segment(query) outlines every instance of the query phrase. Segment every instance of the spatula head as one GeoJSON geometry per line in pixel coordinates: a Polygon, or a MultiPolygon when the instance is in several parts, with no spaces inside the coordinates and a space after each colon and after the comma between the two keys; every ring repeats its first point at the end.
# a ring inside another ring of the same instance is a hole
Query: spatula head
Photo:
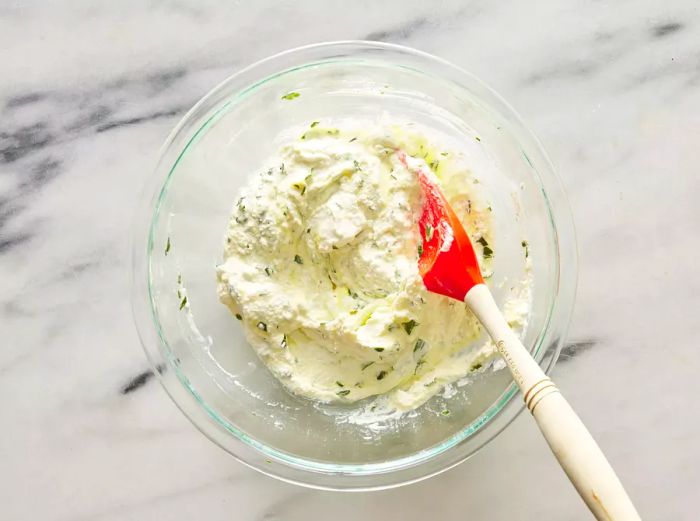
{"type": "Polygon", "coordinates": [[[431,173],[419,171],[418,175],[423,195],[423,204],[419,224],[422,245],[419,249],[419,271],[426,287],[429,291],[463,301],[469,290],[476,284],[484,282],[472,244],[464,228],[434,180],[431,173]]]}

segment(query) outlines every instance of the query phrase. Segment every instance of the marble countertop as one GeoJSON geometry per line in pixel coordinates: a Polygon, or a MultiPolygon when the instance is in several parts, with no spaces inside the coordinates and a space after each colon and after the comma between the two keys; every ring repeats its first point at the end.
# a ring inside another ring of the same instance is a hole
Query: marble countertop
{"type": "Polygon", "coordinates": [[[278,482],[242,466],[208,441],[184,418],[153,379],[131,321],[128,279],[130,222],[137,196],[167,133],[192,104],[218,82],[250,62],[292,46],[331,39],[374,39],[406,44],[445,57],[478,75],[506,97],[540,137],[557,167],[570,196],[579,236],[580,288],[568,343],[554,376],[602,445],[645,519],[697,520],[695,504],[700,478],[699,421],[696,402],[700,364],[697,336],[700,283],[695,266],[700,252],[700,48],[697,37],[700,21],[697,3],[689,0],[593,2],[362,1],[226,2],[182,0],[172,2],[127,0],[120,2],[4,2],[0,4],[0,320],[4,345],[0,352],[0,402],[5,419],[0,440],[0,519],[14,520],[49,519],[59,521],[164,519],[331,520],[383,519],[422,520],[577,520],[590,518],[527,414],[472,459],[436,478],[385,492],[350,494],[313,491],[278,482]]]}

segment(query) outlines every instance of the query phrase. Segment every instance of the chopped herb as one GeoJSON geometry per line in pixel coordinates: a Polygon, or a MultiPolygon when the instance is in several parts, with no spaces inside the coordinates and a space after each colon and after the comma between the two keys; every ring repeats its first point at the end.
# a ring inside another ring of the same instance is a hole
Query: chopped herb
{"type": "Polygon", "coordinates": [[[484,237],[480,237],[477,241],[478,243],[482,245],[484,258],[487,259],[491,258],[493,255],[493,250],[489,247],[488,243],[484,237]]]}
{"type": "Polygon", "coordinates": [[[426,344],[426,342],[422,339],[418,338],[416,342],[413,351],[414,353],[422,349],[426,344]]]}
{"type": "Polygon", "coordinates": [[[227,237],[226,240],[227,244],[231,244],[231,242],[232,242],[230,237],[227,237]]]}
{"type": "Polygon", "coordinates": [[[439,165],[439,161],[437,160],[435,160],[429,163],[429,167],[433,170],[437,170],[437,169],[439,165]]]}
{"type": "Polygon", "coordinates": [[[306,190],[306,184],[302,182],[297,182],[299,183],[293,183],[292,186],[294,188],[301,193],[300,194],[300,195],[304,195],[306,190]]]}
{"type": "Polygon", "coordinates": [[[280,166],[280,174],[282,175],[286,175],[286,172],[284,163],[283,162],[280,166]]]}
{"type": "Polygon", "coordinates": [[[379,347],[373,349],[377,352],[382,352],[386,349],[379,347]]]}
{"type": "Polygon", "coordinates": [[[165,248],[165,254],[166,256],[169,252],[171,248],[171,242],[169,237],[168,236],[165,248]]]}
{"type": "Polygon", "coordinates": [[[264,268],[265,273],[269,276],[271,276],[272,272],[273,272],[271,268],[269,266],[264,268]]]}
{"type": "Polygon", "coordinates": [[[331,274],[328,274],[328,278],[331,284],[333,290],[335,290],[337,287],[336,283],[333,280],[330,275],[331,274]]]}
{"type": "Polygon", "coordinates": [[[425,229],[425,239],[428,243],[432,240],[434,232],[434,228],[429,224],[426,224],[425,229]]]}
{"type": "Polygon", "coordinates": [[[179,309],[181,310],[186,306],[188,301],[187,296],[184,296],[180,304],[179,309]]]}
{"type": "Polygon", "coordinates": [[[283,337],[281,343],[280,341],[280,346],[283,348],[287,348],[288,346],[287,335],[283,333],[283,337]]]}
{"type": "Polygon", "coordinates": [[[319,124],[319,121],[313,121],[310,125],[311,128],[313,128],[319,124]]]}
{"type": "Polygon", "coordinates": [[[448,152],[441,152],[441,156],[445,157],[448,156],[448,152]]]}
{"type": "Polygon", "coordinates": [[[410,335],[411,334],[413,330],[418,324],[415,320],[414,321],[413,319],[406,322],[402,323],[402,325],[407,334],[410,335]]]}
{"type": "Polygon", "coordinates": [[[491,212],[493,211],[491,206],[488,206],[487,209],[490,213],[491,212]]]}
{"type": "Polygon", "coordinates": [[[420,257],[423,253],[423,244],[422,242],[418,244],[418,254],[420,257]]]}
{"type": "Polygon", "coordinates": [[[182,298],[181,291],[179,288],[177,291],[177,295],[178,299],[181,299],[182,298]]]}
{"type": "Polygon", "coordinates": [[[177,279],[177,283],[180,284],[181,284],[182,280],[182,275],[180,274],[178,274],[177,279]]]}
{"type": "Polygon", "coordinates": [[[372,361],[362,364],[361,369],[363,371],[375,363],[374,361],[372,361]]]}
{"type": "Polygon", "coordinates": [[[240,322],[243,318],[241,314],[237,313],[235,314],[236,320],[237,318],[240,322]]]}
{"type": "Polygon", "coordinates": [[[475,371],[481,368],[482,366],[482,364],[480,363],[478,363],[472,366],[472,370],[475,371]]]}
{"type": "Polygon", "coordinates": [[[529,256],[529,246],[528,241],[524,240],[521,242],[521,246],[525,249],[525,258],[528,258],[529,256]]]}
{"type": "Polygon", "coordinates": [[[353,137],[353,138],[349,140],[349,142],[353,142],[357,140],[357,137],[353,137]]]}
{"type": "Polygon", "coordinates": [[[236,223],[240,224],[242,225],[247,223],[248,219],[247,217],[241,216],[237,216],[235,219],[236,223]]]}
{"type": "Polygon", "coordinates": [[[301,265],[303,264],[303,260],[298,254],[294,256],[294,262],[301,265]]]}
{"type": "Polygon", "coordinates": [[[384,379],[387,374],[387,371],[383,370],[379,372],[376,377],[377,380],[380,380],[384,379]]]}
{"type": "Polygon", "coordinates": [[[286,100],[292,100],[300,96],[300,93],[296,92],[290,92],[281,97],[281,99],[286,100]]]}
{"type": "Polygon", "coordinates": [[[475,136],[475,139],[480,142],[482,140],[477,136],[475,136]]]}
{"type": "Polygon", "coordinates": [[[424,357],[421,357],[416,364],[414,372],[414,375],[416,375],[421,366],[425,363],[424,357]]]}
{"type": "Polygon", "coordinates": [[[344,387],[344,384],[342,382],[338,381],[334,382],[340,387],[344,387]]]}
{"type": "Polygon", "coordinates": [[[449,410],[447,408],[440,413],[444,416],[449,416],[451,414],[449,410]]]}
{"type": "Polygon", "coordinates": [[[261,330],[266,332],[268,331],[267,324],[261,321],[257,323],[257,328],[261,330]]]}
{"type": "Polygon", "coordinates": [[[332,249],[335,250],[339,249],[338,248],[336,245],[332,245],[332,249]]]}
{"type": "Polygon", "coordinates": [[[301,140],[305,140],[307,136],[307,135],[305,132],[300,138],[301,140]]]}
{"type": "Polygon", "coordinates": [[[339,396],[347,396],[351,391],[348,389],[343,389],[345,390],[341,390],[336,393],[339,396]]]}
{"type": "Polygon", "coordinates": [[[357,160],[353,160],[353,164],[356,171],[360,171],[361,169],[359,162],[357,160]]]}

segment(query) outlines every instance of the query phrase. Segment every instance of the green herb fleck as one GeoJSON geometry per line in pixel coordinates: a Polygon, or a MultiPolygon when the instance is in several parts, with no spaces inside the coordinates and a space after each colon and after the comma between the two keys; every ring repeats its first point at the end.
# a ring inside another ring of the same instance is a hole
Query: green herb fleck
{"type": "Polygon", "coordinates": [[[418,254],[420,257],[423,253],[423,244],[424,243],[420,242],[417,249],[418,250],[418,254]]]}
{"type": "Polygon", "coordinates": [[[171,248],[171,242],[169,237],[168,236],[165,248],[165,254],[166,256],[169,252],[171,248]]]}
{"type": "Polygon", "coordinates": [[[339,381],[334,382],[340,387],[345,387],[343,383],[339,381]]]}
{"type": "Polygon", "coordinates": [[[480,363],[475,363],[477,364],[473,365],[471,369],[474,371],[478,370],[478,369],[482,368],[482,364],[480,363]]]}
{"type": "Polygon", "coordinates": [[[426,242],[430,242],[432,240],[434,232],[434,228],[429,224],[426,224],[425,229],[425,238],[426,242]]]}
{"type": "Polygon", "coordinates": [[[488,243],[484,237],[480,237],[477,241],[478,243],[482,245],[484,258],[487,259],[491,258],[493,255],[493,250],[489,247],[488,243]]]}
{"type": "Polygon", "coordinates": [[[297,253],[294,257],[294,262],[300,265],[303,265],[303,260],[297,253]]]}
{"type": "Polygon", "coordinates": [[[441,412],[441,415],[445,416],[449,416],[451,414],[450,410],[446,409],[441,412]]]}
{"type": "Polygon", "coordinates": [[[382,352],[386,349],[379,347],[373,349],[377,352],[382,352]]]}
{"type": "Polygon", "coordinates": [[[363,371],[375,363],[374,361],[372,361],[362,364],[361,369],[363,371]]]}
{"type": "Polygon", "coordinates": [[[283,333],[283,337],[281,343],[280,341],[280,345],[281,347],[286,349],[288,346],[287,335],[283,333]]]}
{"type": "Polygon", "coordinates": [[[264,268],[265,273],[269,276],[271,276],[272,272],[273,272],[271,268],[268,266],[264,268]]]}
{"type": "Polygon", "coordinates": [[[177,283],[180,284],[182,283],[182,275],[180,274],[178,274],[177,279],[177,283]]]}
{"type": "Polygon", "coordinates": [[[182,298],[181,291],[179,288],[177,291],[177,295],[178,299],[181,299],[182,298]]]}
{"type": "Polygon", "coordinates": [[[383,370],[379,372],[376,377],[377,380],[380,380],[384,379],[387,374],[387,371],[383,370]]]}
{"type": "Polygon", "coordinates": [[[299,97],[300,95],[300,93],[296,92],[289,92],[281,97],[281,99],[286,100],[292,100],[299,97]]]}
{"type": "Polygon", "coordinates": [[[476,136],[475,135],[475,139],[480,142],[481,141],[480,137],[476,136]]]}
{"type": "Polygon", "coordinates": [[[351,142],[349,143],[353,142],[357,140],[357,137],[354,137],[348,141],[351,142]]]}
{"type": "Polygon", "coordinates": [[[338,248],[336,245],[332,245],[332,249],[335,250],[339,249],[338,248]]]}
{"type": "Polygon", "coordinates": [[[186,306],[188,301],[187,296],[184,296],[180,304],[179,309],[181,310],[186,306]]]}
{"type": "Polygon", "coordinates": [[[445,157],[448,156],[448,152],[441,152],[441,156],[445,157]]]}
{"type": "Polygon", "coordinates": [[[263,331],[267,332],[268,331],[267,324],[264,322],[261,321],[257,323],[257,328],[263,331]]]}
{"type": "Polygon", "coordinates": [[[416,342],[413,351],[414,353],[422,349],[426,344],[426,342],[422,339],[418,338],[416,342]]]}
{"type": "Polygon", "coordinates": [[[343,389],[345,390],[341,390],[336,393],[339,396],[346,396],[351,392],[350,389],[343,389]]]}
{"type": "Polygon", "coordinates": [[[319,121],[313,121],[310,125],[311,129],[312,128],[316,127],[319,123],[319,121]]]}
{"type": "Polygon", "coordinates": [[[243,317],[242,316],[241,314],[237,313],[236,312],[235,317],[236,319],[240,321],[241,321],[243,317]]]}
{"type": "Polygon", "coordinates": [[[525,252],[525,258],[528,258],[529,256],[529,246],[528,241],[524,240],[521,242],[521,246],[524,248],[525,252]]]}
{"type": "Polygon", "coordinates": [[[281,163],[280,168],[280,175],[286,175],[286,172],[284,163],[281,163]]]}
{"type": "Polygon", "coordinates": [[[413,330],[418,324],[415,320],[414,321],[413,319],[406,322],[402,323],[402,325],[407,334],[410,335],[411,334],[413,330]]]}

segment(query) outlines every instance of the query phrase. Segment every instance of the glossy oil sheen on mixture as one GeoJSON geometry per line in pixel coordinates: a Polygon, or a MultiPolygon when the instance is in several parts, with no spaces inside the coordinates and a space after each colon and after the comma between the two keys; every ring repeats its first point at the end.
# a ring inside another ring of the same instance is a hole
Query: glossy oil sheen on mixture
{"type": "MultiPolygon", "coordinates": [[[[247,339],[273,374],[294,394],[324,402],[353,402],[377,395],[390,410],[403,411],[413,410],[447,385],[485,364],[495,353],[491,342],[474,348],[474,341],[481,336],[480,325],[464,304],[427,291],[418,272],[417,262],[422,242],[416,223],[421,209],[421,194],[417,176],[418,169],[432,170],[475,244],[484,273],[488,275],[491,255],[491,210],[469,168],[468,159],[457,150],[449,149],[435,132],[410,124],[347,121],[331,126],[315,121],[291,138],[257,175],[252,176],[235,204],[225,239],[224,262],[217,268],[219,298],[243,324],[247,339]],[[404,165],[398,158],[401,150],[413,158],[404,165]]],[[[506,316],[514,327],[524,327],[529,307],[529,290],[505,305],[506,316]]]]}

